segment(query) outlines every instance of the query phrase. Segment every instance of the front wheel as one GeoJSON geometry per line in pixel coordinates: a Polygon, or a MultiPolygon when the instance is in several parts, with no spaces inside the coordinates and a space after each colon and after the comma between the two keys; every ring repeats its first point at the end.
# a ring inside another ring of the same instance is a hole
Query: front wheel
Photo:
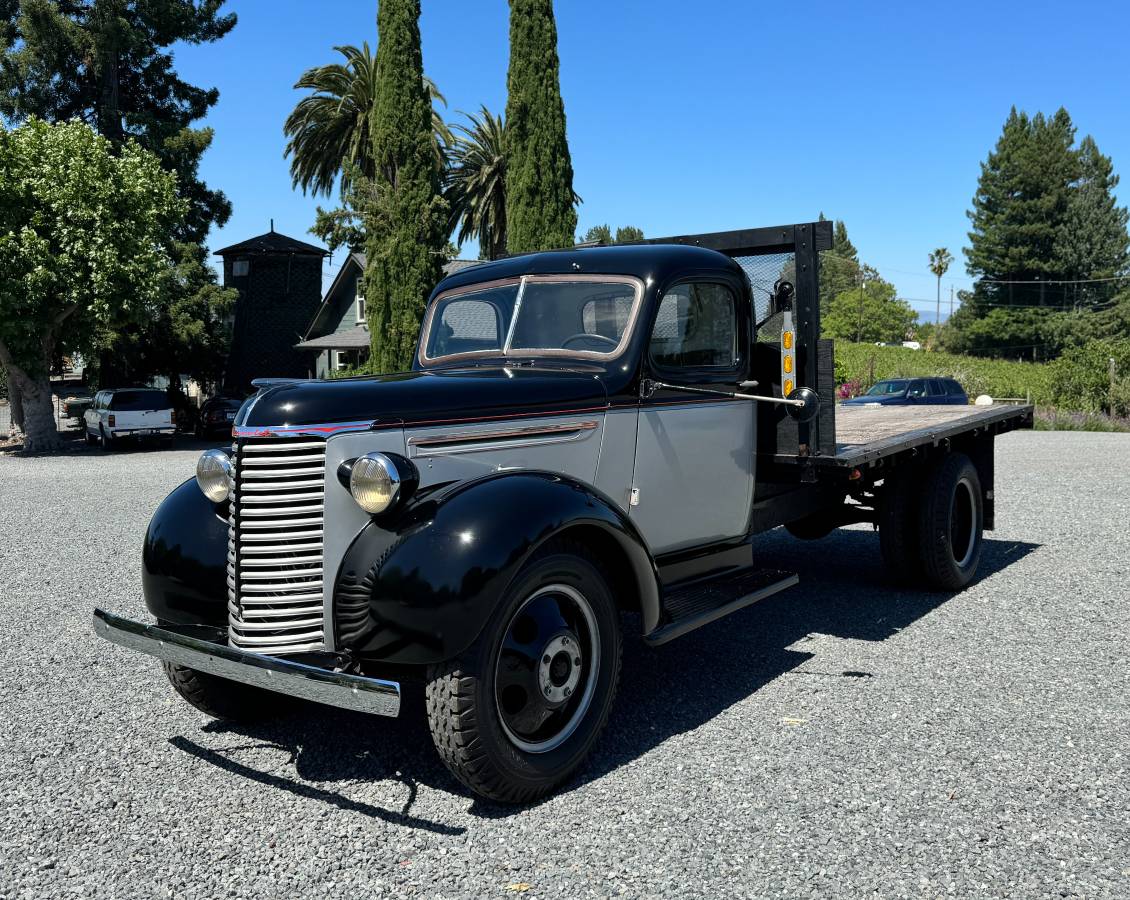
{"type": "Polygon", "coordinates": [[[581,545],[562,541],[545,548],[521,571],[476,643],[458,658],[430,668],[426,696],[430,731],[440,756],[455,776],[475,793],[492,800],[515,803],[530,802],[552,790],[577,769],[595,743],[608,718],[619,679],[621,659],[619,612],[599,561],[581,545]]]}
{"type": "Polygon", "coordinates": [[[169,662],[162,662],[163,668],[168,679],[178,694],[193,707],[216,719],[238,722],[249,722],[260,721],[278,714],[286,708],[289,697],[250,685],[236,682],[169,662]]]}

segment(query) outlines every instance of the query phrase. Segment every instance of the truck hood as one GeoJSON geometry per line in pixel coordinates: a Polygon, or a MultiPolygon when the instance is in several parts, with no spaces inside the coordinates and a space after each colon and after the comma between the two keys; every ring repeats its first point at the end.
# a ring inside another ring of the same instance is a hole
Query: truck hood
{"type": "Polygon", "coordinates": [[[608,397],[599,373],[532,367],[485,367],[453,370],[424,371],[336,380],[294,382],[267,387],[253,400],[238,427],[248,429],[370,422],[373,426],[423,425],[602,410],[607,409],[608,397]]]}

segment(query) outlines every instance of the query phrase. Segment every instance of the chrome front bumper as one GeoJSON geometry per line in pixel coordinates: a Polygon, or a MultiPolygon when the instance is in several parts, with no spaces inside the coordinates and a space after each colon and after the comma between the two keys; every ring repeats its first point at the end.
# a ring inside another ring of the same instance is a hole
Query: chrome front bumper
{"type": "Polygon", "coordinates": [[[387,716],[398,716],[400,704],[400,685],[396,682],[338,672],[288,660],[250,652],[200,639],[180,632],[173,627],[160,627],[138,623],[95,608],[93,622],[95,634],[118,645],[202,672],[299,698],[361,712],[387,716]]]}

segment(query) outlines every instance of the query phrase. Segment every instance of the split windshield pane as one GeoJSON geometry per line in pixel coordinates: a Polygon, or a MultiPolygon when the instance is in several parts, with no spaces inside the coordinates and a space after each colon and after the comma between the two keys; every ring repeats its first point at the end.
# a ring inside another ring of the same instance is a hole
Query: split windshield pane
{"type": "Polygon", "coordinates": [[[425,344],[425,358],[429,361],[464,354],[535,355],[540,352],[563,355],[608,357],[617,352],[630,324],[638,295],[633,282],[589,280],[578,281],[528,279],[523,287],[516,283],[478,291],[466,292],[438,300],[432,315],[425,344]]]}

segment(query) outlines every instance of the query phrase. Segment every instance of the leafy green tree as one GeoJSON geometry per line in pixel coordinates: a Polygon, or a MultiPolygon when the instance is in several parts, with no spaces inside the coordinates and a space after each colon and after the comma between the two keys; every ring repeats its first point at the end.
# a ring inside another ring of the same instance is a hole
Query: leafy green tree
{"type": "Polygon", "coordinates": [[[171,266],[167,241],[186,213],[188,204],[177,197],[175,177],[162,168],[158,159],[129,140],[115,153],[111,143],[78,121],[53,126],[33,118],[11,131],[0,131],[0,362],[22,397],[26,451],[50,450],[58,445],[48,373],[61,347],[91,354],[107,329],[120,330],[125,321],[138,321],[159,299],[164,276],[171,266]]]}
{"type": "MultiPolygon", "coordinates": [[[[236,15],[220,13],[225,0],[23,0],[0,4],[0,115],[13,126],[33,116],[52,123],[81,119],[118,147],[128,140],[157,155],[163,167],[176,175],[178,195],[187,202],[187,214],[177,219],[168,238],[181,248],[166,280],[176,286],[178,298],[198,305],[220,296],[214,273],[201,248],[212,225],[224,225],[232,209],[222,192],[210,189],[199,176],[199,162],[214,138],[211,128],[192,128],[218,102],[218,90],[190,85],[176,74],[172,48],[179,43],[208,43],[220,40],[236,25],[236,15]],[[182,287],[197,284],[201,296],[186,298],[182,287]],[[197,261],[195,272],[186,271],[197,261]]],[[[128,371],[148,368],[141,346],[126,335],[108,334],[104,342],[120,346],[119,352],[87,356],[105,382],[120,380],[128,371]]],[[[186,344],[164,357],[170,365],[189,352],[186,344]]],[[[168,315],[168,310],[154,311],[153,316],[168,315]]]]}
{"type": "MultiPolygon", "coordinates": [[[[366,41],[360,48],[352,45],[333,47],[345,60],[308,69],[294,85],[295,89],[313,91],[299,101],[284,123],[284,134],[288,140],[284,153],[289,158],[293,186],[313,194],[330,196],[340,174],[342,194],[349,191],[353,172],[371,179],[375,175],[372,148],[372,121],[378,89],[377,60],[366,41]]],[[[432,118],[437,162],[442,162],[446,151],[453,141],[452,131],[433,108],[432,118]]],[[[430,100],[446,105],[446,100],[431,80],[424,78],[430,100]]]]}
{"type": "Polygon", "coordinates": [[[931,271],[937,278],[936,309],[935,325],[940,325],[940,299],[941,281],[953,260],[953,256],[946,247],[942,247],[930,252],[929,257],[929,266],[931,271]]]}
{"type": "MultiPolygon", "coordinates": [[[[836,220],[833,229],[833,241],[831,249],[821,254],[819,273],[819,289],[822,313],[826,311],[828,303],[838,295],[859,286],[862,268],[856,248],[849,238],[844,221],[836,220]]],[[[795,272],[790,268],[786,280],[795,281],[795,272]]],[[[827,221],[822,211],[818,221],[827,221]]]]}
{"type": "Polygon", "coordinates": [[[601,243],[608,245],[644,240],[644,231],[634,225],[617,227],[614,237],[610,226],[606,224],[590,227],[582,239],[586,243],[601,243]]]}
{"type": "Polygon", "coordinates": [[[419,26],[420,0],[380,0],[378,8],[377,78],[371,142],[375,170],[363,211],[367,238],[367,269],[365,275],[368,321],[372,344],[370,362],[377,372],[403,371],[410,365],[428,295],[440,279],[448,232],[447,206],[441,194],[441,174],[434,150],[431,104],[423,73],[419,26]]]}
{"type": "Polygon", "coordinates": [[[479,115],[467,114],[471,126],[456,125],[453,129],[459,133],[450,152],[445,192],[451,211],[450,229],[457,232],[456,241],[461,244],[470,238],[479,240],[481,258],[489,260],[498,259],[507,252],[507,170],[506,129],[503,119],[482,106],[479,115]]]}
{"type": "Polygon", "coordinates": [[[122,361],[114,376],[124,383],[144,383],[156,376],[165,376],[173,390],[181,390],[181,375],[187,375],[209,393],[219,386],[230,347],[230,317],[239,291],[219,286],[204,258],[206,249],[199,244],[175,243],[169,248],[174,264],[160,273],[159,302],[148,306],[146,316],[124,328],[108,328],[100,340],[106,355],[122,361]]]}
{"type": "Polygon", "coordinates": [[[907,302],[897,298],[894,285],[873,274],[864,283],[864,287],[842,292],[829,302],[827,311],[822,320],[822,329],[825,336],[841,340],[873,342],[900,342],[907,339],[915,324],[917,315],[907,302]]]}
{"type": "Polygon", "coordinates": [[[221,225],[230,217],[230,204],[222,193],[209,189],[198,176],[199,159],[212,141],[212,130],[191,128],[218,100],[218,90],[191,85],[176,75],[171,47],[179,42],[206,43],[220,40],[236,26],[235,14],[220,15],[224,0],[25,0],[0,6],[0,27],[5,33],[0,68],[0,115],[14,125],[33,115],[50,123],[81,119],[117,146],[129,138],[158,156],[165,168],[177,174],[179,195],[189,203],[189,213],[178,226],[177,240],[202,243],[213,223],[221,225]]]}
{"type": "Polygon", "coordinates": [[[509,156],[507,202],[508,247],[511,254],[572,246],[577,222],[572,166],[566,135],[565,111],[560,91],[556,25],[551,0],[510,0],[510,58],[508,74],[507,145],[509,156]]]}
{"type": "Polygon", "coordinates": [[[968,274],[981,279],[974,292],[973,304],[1030,306],[1061,305],[1062,295],[1049,290],[1049,280],[1062,276],[1062,260],[1057,252],[1058,241],[1071,199],[1072,186],[1079,176],[1079,159],[1072,149],[1076,129],[1063,108],[1047,119],[1042,113],[1031,117],[1013,108],[1004,126],[1000,140],[984,164],[969,216],[972,224],[969,247],[965,250],[968,274]]]}
{"type": "Polygon", "coordinates": [[[970,213],[970,246],[965,249],[968,273],[979,279],[972,291],[962,292],[962,306],[942,333],[948,349],[1035,359],[1053,357],[1064,347],[1080,344],[1092,333],[1100,310],[1107,311],[1121,285],[1116,276],[1127,273],[1130,243],[1126,210],[1117,206],[1113,192],[1118,182],[1110,159],[1102,155],[1090,136],[1074,146],[1075,127],[1063,108],[1050,117],[1021,113],[1014,108],[1005,122],[1000,139],[984,164],[970,213]],[[1087,315],[1068,315],[1074,309],[1087,315]]]}

